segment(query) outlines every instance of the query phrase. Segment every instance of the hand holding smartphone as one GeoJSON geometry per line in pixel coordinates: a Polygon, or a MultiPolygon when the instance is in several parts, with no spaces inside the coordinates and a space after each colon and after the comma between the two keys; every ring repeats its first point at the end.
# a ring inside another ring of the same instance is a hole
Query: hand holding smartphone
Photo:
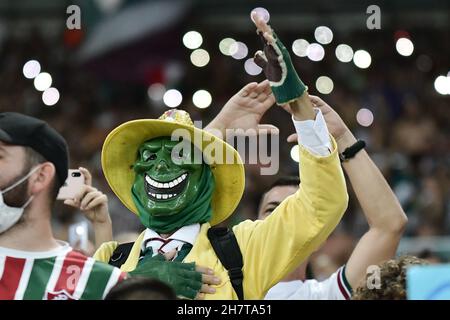
{"type": "Polygon", "coordinates": [[[61,200],[74,199],[76,195],[80,193],[85,184],[85,178],[81,171],[76,169],[69,169],[68,173],[68,177],[64,184],[60,189],[56,200],[61,200]]]}

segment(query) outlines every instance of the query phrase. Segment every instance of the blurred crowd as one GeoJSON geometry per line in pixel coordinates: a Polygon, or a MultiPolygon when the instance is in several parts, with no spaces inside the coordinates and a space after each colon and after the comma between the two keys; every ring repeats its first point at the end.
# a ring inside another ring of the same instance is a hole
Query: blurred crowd
{"type": "MultiPolygon", "coordinates": [[[[450,180],[449,97],[437,93],[432,85],[436,76],[448,73],[450,45],[448,30],[408,30],[415,46],[415,53],[410,57],[401,57],[395,50],[395,30],[363,31],[344,35],[336,34],[333,43],[325,47],[325,59],[314,63],[307,58],[293,57],[304,83],[309,85],[309,92],[319,95],[337,111],[357,137],[366,141],[368,150],[394,190],[409,219],[405,236],[444,236],[450,233],[450,180]],[[371,53],[372,63],[368,69],[359,69],[352,63],[339,63],[334,54],[336,43],[347,43],[356,48],[363,48],[371,53]],[[335,83],[331,94],[321,95],[315,88],[315,80],[322,75],[328,75],[335,83]],[[369,127],[362,127],[356,120],[356,114],[362,107],[372,111],[375,120],[369,127]]],[[[100,155],[103,141],[108,133],[116,126],[130,119],[158,117],[168,108],[149,99],[147,92],[150,83],[128,83],[112,80],[77,62],[74,48],[66,45],[61,37],[49,39],[35,30],[29,32],[27,38],[6,37],[0,45],[0,110],[21,112],[45,119],[67,139],[71,154],[71,167],[85,166],[92,172],[95,186],[108,195],[115,238],[119,241],[132,241],[141,227],[139,220],[120,203],[109,188],[101,172],[100,155]],[[41,100],[41,93],[34,89],[33,81],[22,77],[22,67],[29,59],[37,59],[46,71],[52,75],[54,85],[60,90],[61,98],[55,106],[45,106],[41,100]]],[[[210,63],[204,68],[193,67],[189,60],[190,51],[181,45],[181,30],[179,52],[182,75],[175,86],[185,95],[180,108],[187,110],[194,120],[202,120],[204,126],[217,114],[224,103],[246,83],[263,80],[263,75],[251,76],[244,71],[244,60],[236,60],[219,52],[218,43],[226,35],[216,30],[204,31],[205,46],[211,57],[210,63]],[[193,92],[201,88],[207,89],[214,99],[209,108],[200,110],[193,105],[190,98],[193,92]]],[[[327,265],[327,259],[332,259],[335,265],[340,266],[347,260],[355,242],[367,229],[367,224],[353,193],[350,189],[350,204],[342,222],[322,251],[318,264],[327,265]]],[[[249,218],[256,219],[257,205],[262,194],[277,177],[260,175],[259,165],[247,165],[246,193],[230,224],[249,218]]],[[[280,175],[297,174],[297,163],[290,158],[291,145],[285,139],[295,130],[286,125],[289,115],[275,105],[261,121],[280,127],[280,175]]],[[[81,213],[59,203],[53,218],[57,238],[66,239],[68,226],[83,219],[81,213]]],[[[254,34],[239,34],[234,37],[248,44],[250,55],[260,47],[254,34]]],[[[279,35],[289,46],[294,39],[301,37],[308,39],[308,35],[291,31],[279,35]]],[[[128,61],[118,61],[125,67],[128,61]]]]}

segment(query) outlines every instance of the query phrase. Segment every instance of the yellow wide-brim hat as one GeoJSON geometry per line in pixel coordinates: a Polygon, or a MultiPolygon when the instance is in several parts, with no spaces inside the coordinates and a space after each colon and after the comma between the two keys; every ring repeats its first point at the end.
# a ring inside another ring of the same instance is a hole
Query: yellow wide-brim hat
{"type": "Polygon", "coordinates": [[[239,203],[243,193],[245,184],[244,167],[239,153],[228,143],[206,131],[196,128],[187,112],[180,110],[173,109],[166,112],[158,119],[142,119],[129,121],[115,128],[107,137],[103,145],[101,158],[102,168],[107,181],[112,190],[127,208],[139,216],[138,211],[132,199],[131,189],[135,179],[135,174],[133,167],[141,144],[151,139],[166,136],[171,136],[176,129],[185,129],[190,137],[186,137],[199,149],[203,152],[204,157],[208,159],[215,181],[215,187],[212,198],[212,218],[209,224],[216,225],[223,221],[233,213],[239,203]],[[205,149],[213,149],[218,150],[217,157],[205,155],[205,149]],[[218,155],[222,152],[223,157],[218,155]]]}

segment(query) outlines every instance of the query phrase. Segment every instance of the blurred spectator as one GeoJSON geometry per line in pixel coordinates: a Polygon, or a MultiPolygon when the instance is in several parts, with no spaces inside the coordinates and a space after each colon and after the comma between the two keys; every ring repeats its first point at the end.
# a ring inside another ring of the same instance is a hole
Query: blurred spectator
{"type": "Polygon", "coordinates": [[[123,281],[119,284],[113,287],[105,298],[105,300],[177,300],[175,293],[171,287],[160,281],[155,279],[137,278],[130,278],[123,281]]]}
{"type": "MultiPolygon", "coordinates": [[[[380,284],[379,288],[373,287],[373,288],[366,285],[362,285],[356,290],[352,296],[352,300],[406,300],[406,278],[407,270],[410,266],[426,264],[426,261],[413,256],[404,256],[394,260],[389,260],[379,265],[380,270],[379,277],[380,284]]],[[[369,273],[367,277],[372,277],[373,275],[369,273]]],[[[371,280],[367,279],[368,283],[371,280]]]]}

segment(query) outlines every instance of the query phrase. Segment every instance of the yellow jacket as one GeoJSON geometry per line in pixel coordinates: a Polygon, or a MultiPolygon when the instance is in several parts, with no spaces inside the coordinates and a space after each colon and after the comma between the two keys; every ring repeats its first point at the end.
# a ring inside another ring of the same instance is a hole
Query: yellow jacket
{"type": "MultiPolygon", "coordinates": [[[[328,156],[324,157],[315,156],[300,146],[300,176],[301,182],[299,190],[293,195],[285,199],[274,211],[269,217],[261,221],[253,221],[247,220],[237,225],[233,229],[242,253],[244,265],[243,270],[244,277],[243,284],[245,299],[263,299],[268,290],[292,271],[313,252],[314,252],[336,227],[347,207],[348,197],[345,181],[337,153],[336,142],[332,139],[334,151],[328,156]]],[[[194,262],[199,265],[206,266],[214,270],[216,275],[222,279],[222,283],[216,287],[216,293],[206,295],[206,299],[237,299],[226,271],[216,255],[207,237],[207,231],[210,227],[209,222],[201,226],[200,233],[194,245],[184,262],[194,262]]],[[[136,241],[126,262],[122,265],[121,270],[127,272],[134,270],[138,262],[144,233],[142,233],[136,241]]],[[[94,256],[96,259],[107,263],[118,244],[117,242],[103,243],[94,256]]]]}

